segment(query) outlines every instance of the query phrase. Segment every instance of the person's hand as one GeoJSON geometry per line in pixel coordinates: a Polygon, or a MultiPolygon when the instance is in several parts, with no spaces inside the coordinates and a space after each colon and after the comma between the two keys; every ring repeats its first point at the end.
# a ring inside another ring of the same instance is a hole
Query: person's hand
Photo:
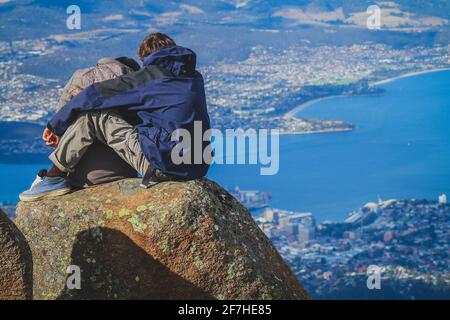
{"type": "Polygon", "coordinates": [[[48,146],[56,148],[58,145],[60,141],[60,137],[53,133],[50,129],[46,128],[43,133],[42,137],[48,146]]]}

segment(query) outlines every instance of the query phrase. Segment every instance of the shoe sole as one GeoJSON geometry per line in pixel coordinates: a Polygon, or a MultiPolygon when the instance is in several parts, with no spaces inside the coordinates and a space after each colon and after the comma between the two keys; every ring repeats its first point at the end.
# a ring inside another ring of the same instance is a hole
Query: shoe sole
{"type": "Polygon", "coordinates": [[[24,202],[31,202],[49,198],[52,198],[60,196],[67,194],[71,192],[71,189],[69,188],[66,188],[51,192],[35,196],[25,196],[19,195],[19,199],[24,202]]]}

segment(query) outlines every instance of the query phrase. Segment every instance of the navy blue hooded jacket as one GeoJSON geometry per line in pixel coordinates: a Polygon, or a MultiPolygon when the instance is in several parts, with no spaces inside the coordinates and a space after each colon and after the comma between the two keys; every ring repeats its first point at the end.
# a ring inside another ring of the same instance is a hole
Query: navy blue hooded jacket
{"type": "MultiPolygon", "coordinates": [[[[48,128],[58,136],[62,136],[67,129],[79,114],[94,111],[117,109],[125,119],[136,119],[130,121],[137,131],[142,151],[151,165],[165,173],[189,179],[197,178],[206,175],[209,165],[203,161],[199,164],[186,164],[175,165],[171,159],[171,152],[177,143],[171,140],[172,133],[177,129],[185,129],[190,131],[193,151],[194,139],[203,139],[194,135],[194,121],[201,121],[202,127],[202,134],[210,128],[210,120],[207,111],[203,77],[196,69],[196,54],[189,49],[179,46],[167,46],[149,56],[144,61],[144,67],[136,72],[91,85],[76,96],[57,113],[53,117],[48,124],[48,128]]],[[[210,141],[203,143],[203,149],[208,145],[210,141]]]]}

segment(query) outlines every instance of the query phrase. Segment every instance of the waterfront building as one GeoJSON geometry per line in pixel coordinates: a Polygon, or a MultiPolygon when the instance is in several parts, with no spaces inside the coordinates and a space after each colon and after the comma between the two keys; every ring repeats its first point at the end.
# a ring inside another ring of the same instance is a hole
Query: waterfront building
{"type": "Polygon", "coordinates": [[[273,223],[274,225],[278,225],[279,223],[279,212],[275,210],[269,208],[265,210],[263,215],[266,220],[267,221],[273,223]]]}
{"type": "Polygon", "coordinates": [[[315,232],[315,228],[311,226],[301,224],[299,225],[298,226],[298,240],[300,244],[300,247],[303,248],[313,239],[314,239],[315,232]]]}
{"type": "Polygon", "coordinates": [[[241,190],[237,187],[232,190],[228,190],[238,201],[250,210],[264,208],[268,206],[271,198],[271,193],[255,190],[241,190]]]}

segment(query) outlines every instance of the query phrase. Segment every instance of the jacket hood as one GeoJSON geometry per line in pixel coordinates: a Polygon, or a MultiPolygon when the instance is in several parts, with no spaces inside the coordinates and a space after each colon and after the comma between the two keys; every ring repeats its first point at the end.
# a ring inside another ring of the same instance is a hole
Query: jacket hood
{"type": "Polygon", "coordinates": [[[153,65],[163,68],[167,69],[177,76],[187,76],[191,75],[195,72],[196,66],[196,54],[190,49],[179,46],[167,46],[148,56],[144,61],[144,66],[153,65]]]}

